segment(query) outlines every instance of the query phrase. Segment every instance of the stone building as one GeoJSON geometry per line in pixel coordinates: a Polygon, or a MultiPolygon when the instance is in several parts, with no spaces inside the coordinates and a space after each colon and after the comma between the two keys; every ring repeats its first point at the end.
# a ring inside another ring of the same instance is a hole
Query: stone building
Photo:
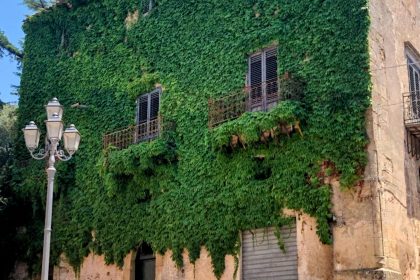
{"type": "MultiPolygon", "coordinates": [[[[317,220],[300,210],[283,209],[284,215],[295,218],[295,222],[280,229],[286,251],[280,249],[272,227],[241,231],[241,246],[237,259],[229,254],[225,258],[225,269],[221,279],[395,279],[420,280],[420,169],[420,94],[420,2],[416,0],[369,0],[365,9],[369,11],[370,21],[368,38],[371,81],[371,105],[366,112],[366,129],[369,140],[367,148],[368,160],[362,179],[356,186],[346,189],[340,188],[339,177],[332,175],[325,179],[332,189],[332,245],[322,244],[317,233],[317,220]]],[[[183,252],[184,266],[179,269],[171,258],[172,253],[169,249],[163,255],[153,252],[149,245],[144,243],[125,257],[123,266],[106,265],[104,257],[90,253],[84,260],[77,275],[63,253],[59,264],[54,267],[53,279],[67,280],[76,279],[122,279],[126,280],[145,279],[216,279],[213,273],[212,261],[208,251],[203,246],[194,265],[189,262],[187,249],[183,252]]],[[[250,110],[269,109],[272,105],[268,95],[276,93],[268,82],[279,74],[272,69],[277,67],[275,48],[268,46],[249,56],[247,86],[252,88],[254,84],[263,83],[259,88],[264,94],[263,102],[256,101],[250,110]],[[254,82],[255,72],[261,75],[254,82]]],[[[134,135],[140,139],[154,138],[159,129],[158,118],[159,99],[162,89],[160,84],[155,90],[137,99],[137,129],[134,135]]],[[[125,24],[130,26],[155,7],[151,0],[145,11],[129,13],[125,24]]],[[[105,135],[104,141],[109,144],[126,146],[127,139],[117,133],[105,135]]]]}

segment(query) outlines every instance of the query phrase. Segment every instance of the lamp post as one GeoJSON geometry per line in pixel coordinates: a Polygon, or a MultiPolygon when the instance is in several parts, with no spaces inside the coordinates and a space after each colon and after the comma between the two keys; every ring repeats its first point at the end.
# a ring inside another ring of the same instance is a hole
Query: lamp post
{"type": "Polygon", "coordinates": [[[47,112],[47,118],[46,122],[47,133],[45,147],[40,149],[36,153],[35,151],[38,147],[40,136],[40,131],[34,122],[32,121],[23,129],[26,146],[33,158],[39,160],[45,159],[48,155],[49,158],[47,172],[48,177],[47,196],[44,235],[42,265],[41,280],[48,280],[50,248],[52,211],[53,193],[54,178],[56,171],[54,166],[56,158],[62,161],[68,161],[77,150],[80,142],[80,134],[73,124],[63,132],[63,121],[62,123],[63,108],[58,101],[57,98],[53,98],[45,107],[47,112]],[[68,154],[67,156],[64,151],[59,148],[59,143],[62,137],[64,135],[64,148],[68,154]]]}

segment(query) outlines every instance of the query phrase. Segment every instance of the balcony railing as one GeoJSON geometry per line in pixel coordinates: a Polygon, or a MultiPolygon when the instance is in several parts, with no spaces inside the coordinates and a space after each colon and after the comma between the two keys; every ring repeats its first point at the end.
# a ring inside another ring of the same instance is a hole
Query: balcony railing
{"type": "Polygon", "coordinates": [[[420,159],[420,91],[412,91],[404,94],[403,93],[404,115],[404,121],[407,132],[407,148],[409,152],[412,156],[416,156],[417,159],[420,159]]]}
{"type": "Polygon", "coordinates": [[[161,131],[161,119],[159,116],[158,118],[142,123],[124,128],[117,131],[111,132],[104,135],[103,140],[103,147],[106,148],[110,145],[117,147],[119,149],[124,149],[133,144],[137,143],[151,140],[158,137],[161,131]]]}
{"type": "Polygon", "coordinates": [[[251,87],[247,87],[232,94],[216,99],[209,99],[208,103],[209,109],[209,116],[208,125],[211,128],[228,121],[237,118],[247,111],[267,111],[276,105],[278,101],[290,99],[294,97],[290,90],[285,90],[283,85],[286,81],[290,81],[290,77],[288,75],[282,78],[277,78],[251,87]]]}
{"type": "Polygon", "coordinates": [[[418,126],[420,129],[420,91],[412,91],[414,92],[409,92],[404,94],[403,96],[404,106],[404,119],[406,127],[414,127],[418,126]]]}

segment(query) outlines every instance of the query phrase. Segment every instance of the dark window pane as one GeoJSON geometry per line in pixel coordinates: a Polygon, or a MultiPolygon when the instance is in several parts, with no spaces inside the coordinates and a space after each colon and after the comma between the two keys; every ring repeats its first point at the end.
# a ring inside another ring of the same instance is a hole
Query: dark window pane
{"type": "Polygon", "coordinates": [[[143,260],[140,262],[141,276],[140,280],[154,280],[155,278],[155,259],[152,259],[148,260],[143,260]]]}
{"type": "Polygon", "coordinates": [[[150,0],[142,0],[142,13],[144,14],[148,12],[149,12],[150,8],[151,2],[150,0]]]}
{"type": "Polygon", "coordinates": [[[143,243],[138,250],[137,253],[135,265],[135,280],[154,280],[155,278],[155,256],[153,255],[153,251],[151,247],[147,244],[143,243]]]}

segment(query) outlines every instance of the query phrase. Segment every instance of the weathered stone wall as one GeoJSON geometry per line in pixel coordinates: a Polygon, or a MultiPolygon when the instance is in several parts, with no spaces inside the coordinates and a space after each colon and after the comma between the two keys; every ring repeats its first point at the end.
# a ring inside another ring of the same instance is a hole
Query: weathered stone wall
{"type": "MultiPolygon", "coordinates": [[[[188,253],[184,252],[183,256],[184,266],[183,268],[178,269],[172,260],[170,251],[166,252],[164,256],[158,255],[156,259],[156,280],[188,280],[192,279],[199,280],[216,280],[211,264],[211,259],[207,251],[203,247],[200,253],[200,257],[194,265],[189,262],[188,253]]],[[[221,279],[226,280],[239,279],[239,271],[234,279],[235,267],[234,256],[226,256],[225,261],[226,269],[221,279]]]]}
{"type": "Polygon", "coordinates": [[[316,232],[316,220],[313,218],[305,214],[297,214],[297,220],[296,224],[297,228],[298,263],[298,271],[299,279],[320,280],[328,280],[333,279],[333,246],[322,244],[316,232]]]}
{"type": "MultiPolygon", "coordinates": [[[[333,230],[334,271],[336,277],[342,277],[352,271],[364,270],[368,269],[373,270],[378,268],[377,258],[375,257],[377,248],[377,226],[374,220],[375,206],[372,200],[372,190],[373,186],[370,184],[364,184],[348,190],[341,190],[337,181],[332,182],[333,188],[333,211],[335,220],[333,230]]],[[[353,275],[349,278],[339,278],[342,279],[353,279],[353,275]]]]}
{"type": "Polygon", "coordinates": [[[408,75],[405,52],[405,42],[410,42],[416,49],[420,51],[420,23],[418,19],[420,15],[419,1],[413,0],[371,0],[369,4],[371,19],[371,26],[369,40],[372,80],[372,95],[371,126],[373,135],[370,152],[371,158],[376,157],[376,161],[370,161],[371,172],[367,177],[375,186],[373,197],[375,204],[374,222],[379,225],[378,246],[376,253],[379,258],[381,267],[388,271],[392,271],[395,278],[398,274],[401,279],[418,279],[419,229],[417,220],[419,203],[417,188],[419,163],[407,153],[406,140],[403,112],[403,93],[409,92],[408,75]]]}
{"type": "Polygon", "coordinates": [[[64,256],[61,256],[60,262],[58,266],[54,267],[53,280],[73,280],[77,279],[84,280],[115,280],[119,279],[124,280],[131,280],[131,263],[132,254],[127,255],[124,261],[124,267],[121,269],[114,265],[106,265],[104,260],[104,256],[99,256],[91,254],[85,258],[79,272],[80,273],[76,273],[66,260],[64,256]]]}
{"type": "MultiPolygon", "coordinates": [[[[341,190],[336,182],[331,182],[333,186],[333,212],[336,220],[333,229],[333,247],[320,244],[316,234],[316,225],[312,219],[304,215],[297,215],[299,265],[298,270],[300,279],[403,279],[412,280],[419,279],[420,263],[420,225],[419,221],[420,213],[418,162],[408,154],[405,141],[406,137],[403,114],[403,93],[409,91],[404,43],[409,42],[420,52],[420,0],[370,0],[368,6],[371,18],[371,26],[369,38],[369,46],[372,80],[372,107],[367,113],[367,132],[369,136],[368,156],[369,162],[364,175],[364,182],[352,190],[341,190]]],[[[185,268],[177,269],[172,261],[168,252],[163,256],[158,256],[156,262],[156,279],[214,279],[210,258],[203,248],[195,266],[189,264],[187,253],[184,253],[185,268]]],[[[102,257],[90,255],[84,262],[80,272],[80,279],[133,279],[133,253],[126,257],[125,267],[121,270],[113,266],[105,266],[102,257]]],[[[75,275],[71,268],[63,261],[54,271],[54,279],[75,279],[75,275]]],[[[232,279],[235,269],[234,257],[228,256],[226,260],[226,269],[223,279],[232,279]]],[[[240,279],[240,263],[236,279],[240,279]]]]}
{"type": "MultiPolygon", "coordinates": [[[[298,269],[299,279],[328,280],[333,278],[332,246],[325,245],[320,242],[316,232],[316,223],[315,219],[301,213],[289,212],[290,215],[296,216],[298,255],[298,269]]],[[[134,280],[134,275],[135,269],[134,264],[135,254],[131,253],[125,258],[125,262],[123,268],[119,270],[115,265],[105,266],[103,256],[97,256],[90,254],[84,261],[80,271],[79,278],[78,278],[63,256],[59,266],[55,267],[54,272],[54,280],[73,280],[77,279],[84,280],[102,279],[117,280],[134,280]]],[[[156,255],[156,280],[216,280],[211,263],[211,258],[206,250],[202,248],[199,258],[194,265],[189,262],[188,252],[184,252],[183,256],[184,264],[183,268],[177,268],[171,257],[170,250],[163,255],[156,255]]],[[[224,280],[241,279],[241,259],[238,255],[239,262],[236,270],[235,261],[234,256],[226,256],[225,261],[226,269],[221,279],[224,280]]]]}

